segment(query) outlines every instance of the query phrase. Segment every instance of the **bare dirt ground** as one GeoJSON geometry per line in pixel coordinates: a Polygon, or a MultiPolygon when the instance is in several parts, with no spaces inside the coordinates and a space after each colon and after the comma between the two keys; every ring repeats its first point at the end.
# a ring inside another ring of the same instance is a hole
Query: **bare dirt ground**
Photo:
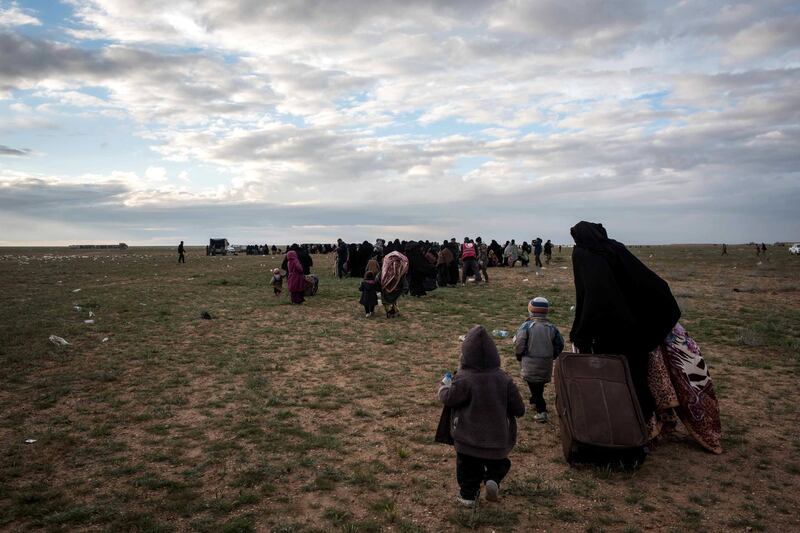
{"type": "MultiPolygon", "coordinates": [[[[314,256],[321,292],[299,307],[271,295],[269,270],[280,263],[280,257],[206,257],[192,248],[183,266],[172,251],[134,248],[126,252],[76,252],[65,249],[0,249],[0,530],[207,531],[506,531],[800,531],[800,439],[797,380],[800,375],[800,259],[777,247],[764,259],[747,247],[730,247],[728,257],[712,246],[637,247],[632,250],[669,282],[683,309],[682,322],[703,349],[721,400],[725,453],[715,457],[680,433],[657,446],[642,467],[631,473],[608,468],[567,466],[561,454],[556,420],[536,425],[528,414],[521,420],[519,442],[511,456],[513,465],[498,504],[483,503],[474,513],[455,507],[454,451],[432,440],[440,409],[434,396],[442,373],[457,366],[460,336],[473,324],[513,331],[525,317],[527,300],[540,294],[551,300],[553,320],[567,337],[574,294],[568,248],[540,276],[522,269],[490,269],[490,285],[439,289],[422,299],[402,298],[400,319],[365,318],[358,302],[357,279],[333,280],[330,256],[314,256]],[[60,348],[47,341],[52,333],[72,344],[60,348]],[[214,320],[199,319],[205,309],[214,320]]],[[[522,386],[510,339],[500,339],[503,366],[522,386]]],[[[545,393],[552,406],[553,385],[545,393]]]]}

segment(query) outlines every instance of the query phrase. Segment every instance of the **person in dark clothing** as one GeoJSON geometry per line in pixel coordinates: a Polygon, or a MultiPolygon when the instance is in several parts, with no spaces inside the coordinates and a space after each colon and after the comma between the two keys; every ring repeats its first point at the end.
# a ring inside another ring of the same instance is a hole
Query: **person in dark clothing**
{"type": "Polygon", "coordinates": [[[525,404],[512,378],[500,368],[500,359],[496,345],[484,327],[479,325],[469,330],[462,344],[459,370],[449,383],[446,375],[438,392],[439,401],[446,407],[450,407],[450,433],[457,454],[456,463],[456,475],[460,490],[456,500],[462,505],[473,507],[480,494],[480,486],[483,481],[486,490],[486,500],[497,501],[499,493],[499,485],[510,469],[511,463],[508,457],[516,442],[517,432],[516,418],[525,415],[525,404]]]}
{"type": "Polygon", "coordinates": [[[542,239],[538,237],[534,241],[534,247],[535,265],[537,268],[541,268],[543,266],[541,261],[542,245],[542,239]]]}
{"type": "Polygon", "coordinates": [[[727,246],[724,242],[722,245],[722,254],[720,255],[728,255],[727,246]]]}
{"type": "Polygon", "coordinates": [[[364,306],[365,314],[367,318],[373,316],[375,308],[378,302],[377,294],[380,289],[379,283],[375,280],[375,274],[371,271],[366,271],[364,280],[361,283],[359,290],[361,294],[359,303],[364,306]]]}
{"type": "Polygon", "coordinates": [[[681,313],[667,283],[635,257],[623,244],[609,238],[602,225],[581,221],[570,230],[575,243],[572,256],[576,294],[575,316],[569,338],[581,353],[621,354],[627,359],[636,392],[645,420],[649,420],[655,409],[654,401],[648,385],[648,369],[649,353],[661,344],[677,323],[681,313]]]}
{"type": "Polygon", "coordinates": [[[454,286],[458,284],[460,275],[459,269],[460,257],[460,247],[453,237],[450,241],[446,242],[446,245],[452,254],[454,259],[449,265],[448,272],[448,284],[454,286]]]}
{"type": "Polygon", "coordinates": [[[411,241],[406,244],[406,255],[408,259],[409,279],[409,287],[411,295],[421,297],[427,294],[424,285],[425,278],[429,276],[433,267],[424,256],[420,244],[415,241],[411,241]]]}
{"type": "Polygon", "coordinates": [[[363,265],[363,269],[360,263],[360,257],[357,244],[353,243],[348,245],[348,271],[350,276],[359,278],[363,277],[364,271],[366,264],[363,265]]]}
{"type": "Polygon", "coordinates": [[[178,261],[180,263],[185,263],[185,256],[184,241],[181,241],[178,247],[178,256],[179,254],[178,261]]]}
{"type": "Polygon", "coordinates": [[[544,254],[546,258],[546,263],[549,265],[551,261],[552,257],[553,244],[552,244],[550,239],[549,239],[545,242],[544,247],[544,254]]]}
{"type": "Polygon", "coordinates": [[[453,286],[450,275],[451,265],[454,261],[453,255],[445,241],[438,254],[436,268],[437,266],[437,282],[440,287],[453,286]]]}
{"type": "Polygon", "coordinates": [[[338,239],[337,243],[336,254],[337,254],[336,261],[336,269],[337,277],[341,280],[347,273],[345,267],[347,263],[349,253],[347,244],[341,239],[338,239]]]}
{"type": "MultiPolygon", "coordinates": [[[[293,244],[287,248],[287,255],[288,257],[288,251],[295,251],[297,259],[299,260],[303,270],[304,275],[311,275],[310,269],[313,265],[313,260],[308,252],[303,248],[296,244],[293,244]]],[[[284,271],[288,272],[287,265],[287,257],[284,258],[280,268],[284,271]]]]}
{"type": "Polygon", "coordinates": [[[361,274],[362,278],[366,270],[366,266],[369,261],[372,257],[374,253],[374,246],[369,242],[365,240],[362,244],[360,244],[358,249],[359,257],[359,263],[361,270],[361,274]]]}

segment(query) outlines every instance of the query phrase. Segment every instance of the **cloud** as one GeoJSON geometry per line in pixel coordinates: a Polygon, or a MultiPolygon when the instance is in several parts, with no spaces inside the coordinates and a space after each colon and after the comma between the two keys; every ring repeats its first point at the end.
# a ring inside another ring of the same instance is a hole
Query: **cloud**
{"type": "MultiPolygon", "coordinates": [[[[8,30],[0,34],[0,97],[11,103],[0,121],[3,134],[13,134],[12,121],[33,133],[49,124],[48,143],[67,133],[61,121],[114,117],[129,118],[131,132],[152,150],[138,168],[102,168],[88,153],[85,168],[57,177],[41,171],[34,158],[15,158],[36,179],[18,191],[46,190],[55,197],[81,184],[115,193],[106,198],[92,196],[108,215],[147,216],[168,205],[190,219],[203,204],[243,221],[228,227],[247,232],[245,220],[261,208],[293,220],[279,231],[324,235],[350,227],[355,234],[373,223],[385,228],[447,229],[473,223],[445,212],[471,213],[490,229],[511,234],[533,211],[568,225],[571,213],[628,222],[640,216],[657,227],[633,224],[644,233],[663,239],[668,228],[698,236],[689,223],[705,216],[723,232],[743,224],[718,224],[734,210],[757,230],[797,228],[798,215],[785,207],[797,198],[800,145],[800,46],[796,6],[785,0],[717,5],[713,2],[552,1],[371,2],[257,1],[75,0],[67,37],[50,30],[47,40],[8,30]]],[[[43,153],[32,136],[3,140],[43,153]]],[[[169,228],[187,228],[170,215],[162,215],[169,228]]]]}
{"type": "Polygon", "coordinates": [[[16,2],[12,2],[9,7],[4,8],[0,5],[0,28],[6,27],[23,26],[28,25],[37,26],[41,26],[41,21],[24,10],[21,10],[18,6],[16,2]]]}
{"type": "Polygon", "coordinates": [[[4,145],[0,145],[0,156],[25,156],[30,155],[30,150],[26,149],[18,149],[9,147],[4,145]]]}

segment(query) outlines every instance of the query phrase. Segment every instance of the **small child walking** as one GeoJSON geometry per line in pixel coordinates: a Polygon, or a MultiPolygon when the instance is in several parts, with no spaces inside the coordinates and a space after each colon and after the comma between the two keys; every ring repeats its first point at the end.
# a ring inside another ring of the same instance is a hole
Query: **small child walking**
{"type": "Polygon", "coordinates": [[[366,318],[373,316],[375,308],[378,302],[377,294],[380,289],[378,281],[375,278],[375,273],[371,271],[367,271],[363,280],[359,288],[361,295],[359,302],[364,306],[365,314],[366,318]]]}
{"type": "Polygon", "coordinates": [[[515,338],[515,356],[520,363],[522,377],[529,387],[531,394],[530,403],[535,406],[537,413],[533,418],[537,421],[543,423],[548,421],[547,406],[543,396],[545,384],[551,381],[553,361],[564,349],[564,340],[557,327],[548,321],[549,301],[543,297],[536,297],[528,303],[529,318],[518,328],[515,338]]]}
{"type": "Polygon", "coordinates": [[[276,268],[272,272],[271,285],[273,288],[274,294],[277,298],[282,292],[282,276],[280,270],[276,268]]]}
{"type": "Polygon", "coordinates": [[[499,485],[510,470],[511,462],[508,457],[516,442],[517,432],[516,418],[523,416],[525,411],[524,403],[512,378],[500,368],[500,359],[496,345],[484,327],[479,325],[469,330],[462,343],[459,369],[454,377],[446,376],[438,392],[438,398],[443,405],[450,408],[450,433],[456,452],[456,476],[460,489],[456,502],[468,507],[474,507],[480,495],[481,483],[485,485],[487,501],[497,501],[499,497],[499,485]]]}

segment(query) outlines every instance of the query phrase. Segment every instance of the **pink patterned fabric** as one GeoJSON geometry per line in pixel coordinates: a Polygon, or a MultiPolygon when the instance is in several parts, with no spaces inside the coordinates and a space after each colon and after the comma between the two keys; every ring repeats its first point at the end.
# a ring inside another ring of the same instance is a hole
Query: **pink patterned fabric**
{"type": "Polygon", "coordinates": [[[407,257],[398,251],[393,251],[384,258],[381,276],[381,283],[382,291],[392,293],[396,291],[403,279],[403,277],[408,271],[409,266],[407,257]]]}
{"type": "Polygon", "coordinates": [[[673,409],[695,440],[707,449],[715,453],[721,453],[721,427],[718,403],[711,378],[699,347],[678,322],[660,346],[650,354],[648,373],[648,382],[656,404],[656,414],[650,425],[651,437],[673,429],[675,424],[673,409]]]}

